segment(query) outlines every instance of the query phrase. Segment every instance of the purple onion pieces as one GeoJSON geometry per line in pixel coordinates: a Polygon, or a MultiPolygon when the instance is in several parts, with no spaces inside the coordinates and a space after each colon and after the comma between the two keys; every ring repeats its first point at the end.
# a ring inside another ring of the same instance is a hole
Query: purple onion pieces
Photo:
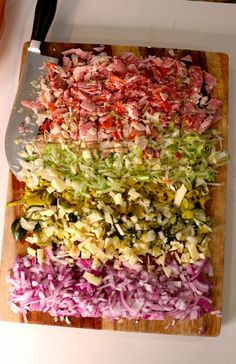
{"type": "Polygon", "coordinates": [[[212,301],[209,297],[211,286],[209,278],[211,274],[211,266],[207,259],[197,264],[191,264],[187,266],[178,265],[178,269],[173,269],[178,263],[173,260],[169,264],[173,272],[169,279],[164,275],[162,269],[159,265],[152,271],[133,269],[124,265],[119,269],[115,269],[111,266],[105,265],[95,270],[91,269],[91,261],[79,259],[76,265],[72,267],[61,263],[57,260],[47,260],[40,265],[36,259],[28,255],[23,258],[17,258],[11,271],[6,281],[11,285],[10,292],[10,302],[12,311],[26,315],[28,311],[43,311],[61,319],[71,316],[80,317],[105,317],[111,319],[118,319],[122,318],[133,319],[162,320],[167,317],[171,317],[174,321],[187,318],[196,319],[213,310],[212,301]],[[97,287],[86,280],[82,275],[87,271],[101,278],[101,282],[97,287]]]}

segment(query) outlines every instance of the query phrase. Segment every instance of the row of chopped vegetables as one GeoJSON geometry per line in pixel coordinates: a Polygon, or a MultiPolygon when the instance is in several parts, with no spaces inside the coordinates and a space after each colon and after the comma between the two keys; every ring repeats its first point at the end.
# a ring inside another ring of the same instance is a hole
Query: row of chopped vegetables
{"type": "MultiPolygon", "coordinates": [[[[99,49],[90,53],[78,49],[65,52],[62,67],[47,63],[48,74],[38,87],[40,91],[37,101],[24,101],[23,105],[35,111],[40,129],[39,135],[31,142],[26,144],[24,151],[20,155],[22,168],[17,177],[25,183],[25,192],[21,200],[12,202],[10,206],[22,204],[24,211],[23,216],[12,224],[14,238],[28,245],[26,257],[17,258],[9,275],[11,308],[16,312],[42,311],[63,319],[73,316],[143,319],[186,318],[195,319],[207,312],[212,312],[211,287],[212,270],[209,247],[212,222],[207,213],[207,202],[210,198],[209,186],[214,185],[218,167],[227,162],[227,154],[222,148],[222,136],[210,125],[219,119],[220,101],[211,97],[211,92],[216,83],[215,79],[199,67],[191,66],[190,56],[180,60],[169,57],[158,57],[138,58],[129,52],[116,57],[110,57],[99,49]]],[[[22,129],[22,143],[27,129],[26,124],[22,129]]]]}

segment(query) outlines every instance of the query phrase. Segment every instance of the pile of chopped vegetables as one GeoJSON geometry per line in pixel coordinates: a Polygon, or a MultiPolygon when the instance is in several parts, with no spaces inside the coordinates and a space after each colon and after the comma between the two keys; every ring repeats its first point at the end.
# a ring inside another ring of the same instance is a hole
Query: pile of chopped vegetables
{"type": "Polygon", "coordinates": [[[195,319],[207,312],[212,312],[211,287],[212,268],[209,261],[210,257],[209,247],[212,222],[207,213],[206,204],[210,197],[209,186],[214,185],[218,167],[226,163],[228,156],[222,148],[222,137],[212,126],[220,117],[221,101],[210,96],[217,82],[214,77],[199,67],[191,64],[191,56],[180,60],[170,57],[156,57],[138,58],[131,52],[112,57],[101,51],[85,52],[79,48],[64,52],[63,65],[46,64],[47,76],[41,81],[37,101],[26,100],[21,104],[35,110],[40,133],[28,144],[20,155],[22,168],[17,177],[26,184],[22,200],[10,202],[10,206],[23,205],[24,214],[11,225],[14,238],[28,245],[26,257],[17,257],[8,279],[12,311],[25,314],[29,311],[43,311],[63,320],[73,316],[162,320],[166,317],[177,319],[195,319]]]}
{"type": "Polygon", "coordinates": [[[96,317],[141,319],[162,320],[166,317],[170,317],[174,319],[183,319],[189,316],[191,320],[200,317],[206,312],[212,312],[211,300],[209,296],[211,267],[206,259],[194,264],[183,266],[179,265],[175,260],[168,259],[165,269],[172,272],[170,280],[158,265],[152,271],[144,270],[141,264],[132,269],[124,265],[117,270],[108,264],[96,269],[91,269],[91,261],[78,259],[74,266],[66,265],[53,259],[39,264],[36,259],[29,255],[20,259],[18,257],[13,267],[12,277],[7,280],[12,286],[11,290],[12,308],[16,313],[21,312],[25,314],[29,311],[38,311],[49,312],[51,316],[60,317],[71,316],[96,317]]]}

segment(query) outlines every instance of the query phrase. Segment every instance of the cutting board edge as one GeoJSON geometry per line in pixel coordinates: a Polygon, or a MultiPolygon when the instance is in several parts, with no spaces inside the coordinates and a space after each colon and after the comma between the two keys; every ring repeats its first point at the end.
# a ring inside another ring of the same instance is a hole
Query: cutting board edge
{"type": "MultiPolygon", "coordinates": [[[[220,318],[218,318],[218,322],[217,329],[210,334],[206,333],[199,334],[197,331],[189,333],[187,332],[169,332],[168,329],[164,330],[155,330],[147,329],[149,330],[137,329],[139,330],[132,329],[116,328],[116,322],[106,319],[109,323],[108,327],[100,327],[82,326],[78,321],[78,325],[64,324],[64,322],[53,322],[49,323],[47,322],[25,321],[22,314],[14,314],[16,319],[12,320],[1,316],[0,312],[0,322],[5,322],[18,324],[42,326],[53,326],[66,328],[70,329],[93,330],[99,331],[102,330],[113,332],[126,333],[135,333],[142,334],[146,333],[150,334],[170,336],[176,336],[195,337],[216,338],[220,336],[222,327],[220,318]]],[[[149,322],[157,323],[154,320],[149,322]]],[[[134,320],[129,320],[125,319],[125,321],[132,321],[134,320]]],[[[101,321],[105,319],[103,319],[97,319],[101,321]]],[[[32,314],[37,313],[33,311],[32,314]]],[[[77,318],[72,318],[75,319],[77,318]]],[[[146,320],[141,320],[144,321],[146,320]]]]}
{"type": "MultiPolygon", "coordinates": [[[[138,43],[132,44],[127,44],[113,43],[107,42],[103,44],[98,43],[94,43],[88,45],[97,46],[109,46],[126,47],[124,48],[130,47],[134,47],[162,49],[177,51],[180,50],[186,52],[202,52],[210,55],[213,54],[217,54],[223,56],[228,62],[229,60],[229,54],[221,50],[206,50],[202,49],[180,48],[175,48],[171,47],[167,48],[162,47],[158,47],[155,45],[149,45],[142,43],[136,44],[138,43]]],[[[65,44],[69,47],[75,45],[80,45],[87,46],[88,44],[89,43],[83,42],[71,42],[69,43],[63,43],[64,45],[65,44]]],[[[62,43],[57,41],[56,42],[50,41],[45,41],[43,44],[46,46],[52,44],[56,47],[56,46],[60,46],[62,43]]],[[[30,44],[30,41],[27,41],[23,43],[23,47],[22,56],[24,56],[24,51],[26,51],[30,44]]]]}

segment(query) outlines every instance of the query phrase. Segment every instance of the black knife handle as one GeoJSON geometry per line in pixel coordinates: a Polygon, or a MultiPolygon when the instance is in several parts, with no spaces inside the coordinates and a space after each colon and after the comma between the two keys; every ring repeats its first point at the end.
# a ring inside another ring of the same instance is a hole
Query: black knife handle
{"type": "Polygon", "coordinates": [[[45,38],[53,20],[56,11],[57,1],[58,0],[38,0],[37,3],[35,11],[31,40],[36,40],[42,42],[43,42],[45,38]]]}

